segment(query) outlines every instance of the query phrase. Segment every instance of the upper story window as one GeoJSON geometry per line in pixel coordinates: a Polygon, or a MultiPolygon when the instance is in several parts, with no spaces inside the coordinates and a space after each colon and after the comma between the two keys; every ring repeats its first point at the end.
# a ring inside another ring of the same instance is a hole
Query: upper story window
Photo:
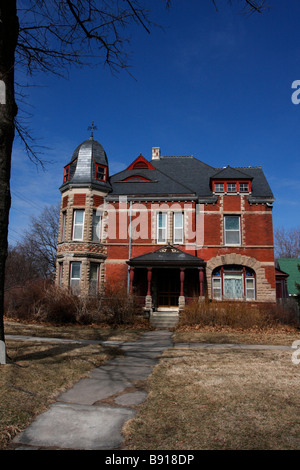
{"type": "Polygon", "coordinates": [[[165,212],[160,212],[158,213],[157,214],[157,243],[166,243],[167,241],[167,213],[165,212]]]}
{"type": "Polygon", "coordinates": [[[173,242],[176,244],[180,244],[184,242],[184,234],[183,217],[183,213],[181,212],[174,212],[174,221],[173,238],[173,242]]]}
{"type": "Polygon", "coordinates": [[[216,193],[230,193],[245,192],[249,193],[251,190],[251,186],[250,182],[246,181],[223,181],[225,182],[217,181],[219,182],[215,181],[213,183],[213,191],[216,193]]]}
{"type": "Polygon", "coordinates": [[[214,188],[215,192],[224,192],[224,183],[215,183],[215,184],[214,188]]]}
{"type": "Polygon", "coordinates": [[[240,216],[225,216],[224,219],[224,237],[225,245],[240,245],[241,243],[241,231],[240,216]]]}
{"type": "Polygon", "coordinates": [[[84,219],[84,210],[80,209],[76,209],[75,211],[74,209],[73,226],[73,240],[75,240],[79,241],[83,240],[84,219]]]}
{"type": "Polygon", "coordinates": [[[237,188],[237,184],[235,183],[227,183],[227,191],[230,192],[236,192],[237,188]]]}
{"type": "Polygon", "coordinates": [[[96,162],[95,167],[95,179],[99,181],[104,181],[105,183],[106,179],[107,167],[103,165],[97,164],[96,162]]]}
{"type": "Polygon", "coordinates": [[[239,191],[242,192],[249,192],[249,183],[247,182],[240,182],[239,185],[239,191]]]}
{"type": "Polygon", "coordinates": [[[70,165],[67,165],[64,169],[63,183],[67,183],[65,182],[69,181],[70,173],[70,165]]]}

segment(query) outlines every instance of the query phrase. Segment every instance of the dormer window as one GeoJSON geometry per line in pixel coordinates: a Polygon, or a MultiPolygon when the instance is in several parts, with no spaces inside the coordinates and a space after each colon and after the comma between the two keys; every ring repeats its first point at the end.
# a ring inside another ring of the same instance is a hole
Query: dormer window
{"type": "Polygon", "coordinates": [[[227,183],[227,192],[236,192],[236,187],[237,187],[236,183],[227,183]]]}
{"type": "Polygon", "coordinates": [[[107,167],[104,166],[96,163],[95,166],[95,179],[99,181],[106,181],[106,177],[107,167]]]}
{"type": "Polygon", "coordinates": [[[218,181],[213,181],[213,191],[216,193],[250,193],[251,191],[251,186],[250,182],[246,181],[218,181]]]}
{"type": "Polygon", "coordinates": [[[70,173],[70,165],[67,165],[64,169],[63,183],[67,183],[65,182],[69,181],[70,173]]]}
{"type": "Polygon", "coordinates": [[[239,183],[239,191],[242,192],[249,192],[249,183],[247,182],[241,182],[243,183],[239,183]]]}
{"type": "Polygon", "coordinates": [[[215,192],[224,192],[224,183],[215,183],[215,192]]]}

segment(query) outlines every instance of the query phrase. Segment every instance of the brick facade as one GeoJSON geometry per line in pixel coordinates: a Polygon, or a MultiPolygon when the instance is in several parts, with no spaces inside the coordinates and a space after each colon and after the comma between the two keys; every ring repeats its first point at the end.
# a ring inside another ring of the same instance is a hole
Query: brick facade
{"type": "MultiPolygon", "coordinates": [[[[177,295],[184,306],[184,299],[201,296],[225,298],[263,302],[273,302],[276,298],[272,216],[272,192],[264,194],[265,180],[261,168],[233,169],[229,168],[217,170],[191,157],[161,157],[159,148],[155,148],[151,164],[141,156],[122,172],[101,182],[80,180],[79,169],[85,167],[80,161],[80,147],[69,166],[77,178],[66,182],[60,187],[62,194],[57,257],[57,283],[65,287],[80,286],[80,294],[89,294],[91,283],[97,284],[98,291],[111,283],[126,287],[154,308],[167,301],[172,304],[177,295]],[[80,239],[74,240],[75,217],[77,217],[80,239]],[[100,229],[99,239],[93,240],[96,220],[100,229]],[[179,182],[173,177],[177,167],[179,182]],[[200,174],[197,180],[198,165],[200,174]]],[[[88,142],[85,146],[84,161],[86,165],[88,142]]],[[[96,149],[101,158],[102,147],[96,149]]],[[[103,156],[99,164],[104,165],[103,156]]]]}

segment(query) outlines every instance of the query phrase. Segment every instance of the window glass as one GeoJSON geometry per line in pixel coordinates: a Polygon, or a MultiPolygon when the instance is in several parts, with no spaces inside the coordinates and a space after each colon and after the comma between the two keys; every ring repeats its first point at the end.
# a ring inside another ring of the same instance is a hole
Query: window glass
{"type": "Polygon", "coordinates": [[[228,245],[235,245],[240,244],[240,217],[238,216],[225,216],[225,244],[228,245]]]}
{"type": "Polygon", "coordinates": [[[81,262],[71,262],[70,271],[70,287],[73,293],[78,294],[80,293],[80,287],[81,267],[81,262]]]}
{"type": "Polygon", "coordinates": [[[246,278],[246,298],[252,300],[256,299],[255,298],[255,283],[254,279],[248,278],[246,278]]]}
{"type": "Polygon", "coordinates": [[[174,243],[183,243],[184,236],[183,233],[183,213],[177,212],[175,212],[174,215],[174,243]]]}
{"type": "Polygon", "coordinates": [[[99,242],[101,238],[101,213],[97,212],[99,211],[94,210],[93,212],[92,227],[92,241],[94,241],[99,242]]]}
{"type": "Polygon", "coordinates": [[[104,181],[105,179],[105,168],[99,165],[97,165],[96,168],[96,179],[99,180],[104,181]]]}
{"type": "Polygon", "coordinates": [[[224,190],[224,183],[215,183],[215,192],[223,192],[224,190]]]}
{"type": "Polygon", "coordinates": [[[247,183],[240,183],[239,186],[240,191],[243,192],[248,192],[249,190],[249,184],[247,183]]]}
{"type": "Polygon", "coordinates": [[[98,287],[99,271],[99,264],[97,263],[91,263],[90,266],[90,294],[92,295],[96,295],[98,291],[98,287]]]}
{"type": "Polygon", "coordinates": [[[75,210],[74,213],[73,235],[73,240],[82,240],[83,238],[84,215],[84,210],[75,210]]]}
{"type": "Polygon", "coordinates": [[[224,277],[224,297],[228,299],[239,299],[243,297],[243,278],[242,274],[226,274],[225,272],[224,277]]]}
{"type": "Polygon", "coordinates": [[[167,237],[167,214],[165,213],[158,213],[157,216],[157,242],[160,243],[166,243],[167,237]]]}
{"type": "Polygon", "coordinates": [[[221,278],[213,278],[213,298],[218,299],[220,299],[222,294],[221,285],[221,278]]]}
{"type": "Polygon", "coordinates": [[[236,183],[227,183],[227,191],[230,192],[235,192],[236,190],[236,183]]]}

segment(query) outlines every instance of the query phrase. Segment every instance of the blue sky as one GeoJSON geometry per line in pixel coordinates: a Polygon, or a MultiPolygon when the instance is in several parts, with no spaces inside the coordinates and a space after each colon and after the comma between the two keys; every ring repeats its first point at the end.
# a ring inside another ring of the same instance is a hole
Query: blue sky
{"type": "Polygon", "coordinates": [[[152,10],[152,20],[165,28],[152,28],[150,35],[140,26],[130,28],[132,39],[127,50],[132,51],[130,70],[135,79],[125,72],[114,75],[105,67],[71,69],[68,80],[48,75],[36,75],[31,83],[38,85],[27,90],[28,109],[32,115],[29,125],[39,144],[47,147],[41,158],[50,162],[44,171],[35,167],[28,159],[20,142],[16,139],[13,152],[11,185],[12,197],[9,231],[9,243],[14,244],[30,226],[31,216],[39,214],[47,204],[57,204],[60,200],[59,187],[62,181],[63,167],[68,163],[75,148],[89,136],[88,126],[94,121],[97,127],[94,136],[104,147],[108,156],[111,175],[125,168],[141,153],[150,160],[152,147],[160,146],[162,155],[191,155],[217,168],[225,166],[262,166],[276,199],[273,214],[274,229],[280,226],[288,228],[299,227],[300,198],[298,194],[300,183],[300,106],[292,103],[292,83],[300,78],[300,37],[299,28],[300,0],[270,1],[270,9],[261,14],[246,15],[241,12],[242,2],[236,1],[230,8],[226,0],[218,0],[218,13],[210,0],[174,0],[170,9],[165,10],[163,0],[146,1],[152,10]]]}

